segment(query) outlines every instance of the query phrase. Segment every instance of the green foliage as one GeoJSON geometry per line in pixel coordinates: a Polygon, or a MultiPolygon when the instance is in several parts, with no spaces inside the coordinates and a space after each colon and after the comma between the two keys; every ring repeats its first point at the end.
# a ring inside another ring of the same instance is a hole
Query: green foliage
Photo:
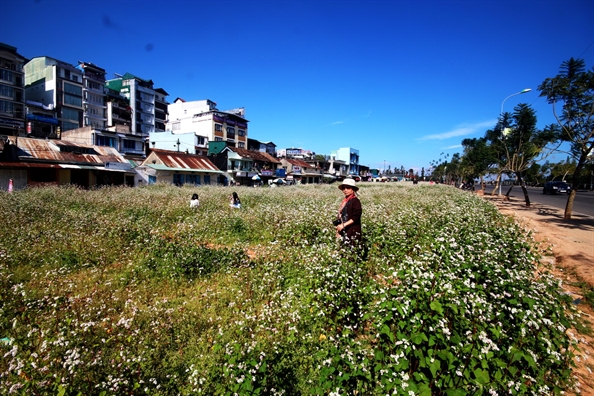
{"type": "Polygon", "coordinates": [[[557,280],[545,273],[534,274],[539,253],[529,235],[516,224],[502,217],[492,204],[446,186],[362,183],[363,227],[369,254],[364,258],[337,242],[331,221],[342,197],[335,186],[299,186],[271,189],[237,188],[246,208],[230,210],[227,188],[201,187],[199,211],[189,209],[190,188],[158,185],[139,188],[108,188],[90,191],[67,188],[32,189],[1,195],[0,204],[7,224],[0,231],[0,353],[0,393],[23,395],[343,395],[350,394],[373,395],[557,394],[572,389],[571,367],[576,341],[567,331],[575,325],[573,302],[561,294],[557,280]]]}

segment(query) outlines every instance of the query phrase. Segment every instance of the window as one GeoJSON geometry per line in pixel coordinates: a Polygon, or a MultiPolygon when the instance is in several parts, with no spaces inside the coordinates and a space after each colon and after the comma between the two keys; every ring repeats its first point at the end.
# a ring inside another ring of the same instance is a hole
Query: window
{"type": "Polygon", "coordinates": [[[210,185],[211,181],[210,180],[210,175],[204,175],[204,184],[206,185],[210,185]]]}
{"type": "Polygon", "coordinates": [[[101,86],[97,83],[93,81],[87,80],[87,87],[92,89],[99,90],[101,86]]]}
{"type": "Polygon", "coordinates": [[[14,98],[14,90],[12,87],[0,84],[0,96],[6,96],[4,97],[14,98]]]}
{"type": "Polygon", "coordinates": [[[80,107],[82,106],[82,99],[83,98],[74,96],[64,93],[64,103],[67,104],[80,107]]]}
{"type": "Polygon", "coordinates": [[[239,129],[238,131],[238,135],[241,136],[245,136],[245,130],[239,129]]]}
{"type": "Polygon", "coordinates": [[[136,148],[136,141],[127,139],[124,139],[123,141],[123,145],[124,149],[133,150],[137,149],[136,148]]]}
{"type": "Polygon", "coordinates": [[[173,182],[176,186],[180,186],[184,184],[184,175],[175,173],[173,176],[173,182]]]}
{"type": "Polygon", "coordinates": [[[227,135],[234,135],[235,133],[235,128],[233,127],[227,127],[227,135]]]}
{"type": "Polygon", "coordinates": [[[223,138],[221,137],[215,137],[215,141],[219,142],[217,141],[223,141],[223,138]]]}
{"type": "Polygon", "coordinates": [[[186,177],[186,183],[189,184],[200,185],[200,175],[198,175],[188,174],[186,177]]]}
{"type": "Polygon", "coordinates": [[[243,142],[238,142],[238,147],[241,148],[245,148],[245,143],[243,142]]]}
{"type": "Polygon", "coordinates": [[[82,96],[82,87],[66,83],[64,83],[64,92],[74,95],[83,97],[82,96]]]}
{"type": "Polygon", "coordinates": [[[173,123],[172,124],[172,130],[177,131],[181,129],[181,127],[180,122],[175,122],[173,123]]]}
{"type": "Polygon", "coordinates": [[[66,121],[63,121],[62,124],[62,130],[64,131],[79,128],[79,124],[77,123],[70,122],[66,121]]]}
{"type": "Polygon", "coordinates": [[[150,184],[156,184],[157,180],[156,176],[152,175],[149,175],[148,182],[150,184]]]}
{"type": "Polygon", "coordinates": [[[94,143],[98,146],[115,147],[115,138],[106,136],[96,135],[96,143],[94,143]]]}
{"type": "Polygon", "coordinates": [[[0,69],[0,79],[3,80],[8,81],[12,83],[13,81],[13,75],[14,75],[11,71],[4,69],[0,69]]]}
{"type": "Polygon", "coordinates": [[[6,113],[13,114],[14,110],[14,103],[1,100],[0,101],[0,113],[6,113]]]}
{"type": "Polygon", "coordinates": [[[206,141],[205,137],[201,136],[197,136],[197,144],[200,145],[204,145],[205,143],[205,139],[206,141]]]}
{"type": "Polygon", "coordinates": [[[62,110],[62,118],[65,119],[74,120],[78,120],[79,118],[79,112],[75,110],[68,108],[64,107],[62,110]]]}
{"type": "Polygon", "coordinates": [[[221,124],[215,124],[215,131],[220,132],[222,132],[223,128],[223,125],[221,124]]]}

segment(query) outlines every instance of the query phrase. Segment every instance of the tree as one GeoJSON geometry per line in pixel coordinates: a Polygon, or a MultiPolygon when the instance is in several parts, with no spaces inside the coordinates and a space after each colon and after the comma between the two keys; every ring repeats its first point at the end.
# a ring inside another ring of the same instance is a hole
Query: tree
{"type": "Polygon", "coordinates": [[[550,171],[552,178],[551,180],[555,180],[557,177],[564,182],[568,174],[572,174],[575,172],[576,164],[576,160],[572,158],[568,157],[565,161],[561,161],[557,163],[552,164],[550,171]]]}
{"type": "MultiPolygon", "coordinates": [[[[501,138],[493,142],[499,152],[499,159],[501,167],[500,172],[507,172],[515,175],[516,181],[520,182],[527,207],[531,205],[523,174],[528,169],[536,162],[541,161],[552,152],[552,148],[547,151],[547,145],[558,140],[558,128],[553,124],[541,130],[536,129],[537,118],[533,109],[528,104],[520,104],[515,107],[512,116],[504,112],[495,129],[500,133],[501,138]]],[[[508,199],[514,184],[512,184],[505,195],[508,199]]]]}
{"type": "Polygon", "coordinates": [[[570,154],[577,160],[576,166],[571,178],[573,187],[567,201],[564,216],[566,220],[571,219],[574,200],[577,192],[581,174],[594,148],[594,70],[585,71],[585,62],[580,59],[571,58],[561,64],[559,73],[555,77],[546,79],[537,89],[541,92],[540,96],[546,97],[548,102],[552,105],[553,113],[562,130],[561,138],[570,144],[570,154]],[[557,113],[557,103],[561,104],[561,114],[557,113]]]}
{"type": "Polygon", "coordinates": [[[491,147],[487,144],[487,140],[484,136],[483,138],[462,139],[462,145],[464,149],[464,153],[462,159],[463,168],[467,171],[469,176],[473,179],[480,178],[481,188],[484,189],[484,185],[483,176],[487,173],[491,166],[496,163],[496,158],[491,147]]]}

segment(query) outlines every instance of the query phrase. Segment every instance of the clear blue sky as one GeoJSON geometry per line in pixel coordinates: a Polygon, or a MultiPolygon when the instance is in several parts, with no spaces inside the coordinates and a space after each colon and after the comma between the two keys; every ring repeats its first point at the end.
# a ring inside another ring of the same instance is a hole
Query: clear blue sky
{"type": "Polygon", "coordinates": [[[24,57],[48,56],[77,65],[78,60],[91,62],[105,69],[108,75],[130,73],[153,82],[168,92],[170,103],[178,96],[188,101],[210,99],[216,102],[220,111],[245,106],[250,138],[277,143],[277,148],[305,148],[324,155],[343,146],[359,149],[361,164],[376,167],[425,169],[443,154],[461,152],[461,139],[481,136],[495,125],[504,98],[527,87],[534,91],[507,99],[504,110],[509,112],[520,102],[534,106],[540,128],[554,122],[552,110],[536,89],[545,79],[556,75],[562,62],[572,57],[585,59],[588,69],[594,65],[594,3],[590,0],[479,0],[358,1],[298,0],[140,1],[0,0],[0,41],[16,47],[24,57]]]}

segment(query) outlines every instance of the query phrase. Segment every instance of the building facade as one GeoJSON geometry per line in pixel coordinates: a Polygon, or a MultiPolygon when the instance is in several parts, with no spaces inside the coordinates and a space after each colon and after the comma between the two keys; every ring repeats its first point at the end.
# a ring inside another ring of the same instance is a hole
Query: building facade
{"type": "Polygon", "coordinates": [[[359,150],[349,147],[339,148],[338,150],[331,152],[330,156],[333,159],[344,161],[347,166],[347,171],[349,175],[359,175],[360,171],[359,166],[359,150]]]}
{"type": "Polygon", "coordinates": [[[106,74],[105,70],[91,63],[83,62],[79,62],[78,69],[82,71],[83,87],[83,125],[92,127],[98,129],[104,129],[107,125],[106,109],[105,78],[106,74]]]}
{"type": "Polygon", "coordinates": [[[141,157],[144,161],[145,155],[145,139],[137,134],[132,134],[124,127],[109,127],[105,129],[101,129],[88,126],[87,127],[79,128],[62,132],[61,140],[102,147],[110,147],[116,149],[119,153],[127,158],[132,158],[141,157]]]}
{"type": "Polygon", "coordinates": [[[151,132],[155,132],[167,117],[163,112],[163,104],[167,95],[166,91],[159,89],[154,89],[154,84],[152,80],[145,80],[128,73],[121,75],[116,75],[116,79],[106,80],[106,87],[116,92],[127,99],[129,104],[131,117],[130,124],[130,129],[131,133],[140,135],[147,138],[151,132]],[[159,106],[159,111],[156,107],[159,106]]]}
{"type": "Polygon", "coordinates": [[[192,132],[199,136],[203,136],[207,138],[209,142],[226,142],[227,145],[240,148],[247,148],[248,136],[248,121],[245,117],[245,108],[239,108],[225,111],[221,111],[216,108],[216,103],[210,100],[205,100],[188,102],[178,97],[173,103],[168,105],[169,120],[165,128],[175,133],[181,133],[192,132]]]}
{"type": "Polygon", "coordinates": [[[50,109],[56,109],[56,114],[58,118],[57,136],[63,131],[82,127],[83,121],[83,96],[82,71],[72,65],[50,57],[35,57],[24,65],[25,77],[25,93],[27,100],[40,103],[50,109]]]}
{"type": "Polygon", "coordinates": [[[17,52],[17,48],[10,46],[6,44],[0,43],[0,135],[16,135],[25,131],[25,105],[24,82],[24,73],[23,69],[26,59],[17,52]]]}
{"type": "Polygon", "coordinates": [[[148,184],[163,183],[171,183],[180,186],[185,184],[196,185],[211,185],[224,184],[226,179],[225,173],[218,169],[207,157],[194,155],[175,151],[154,149],[149,154],[144,162],[140,166],[136,168],[136,172],[143,178],[144,182],[148,184]]]}
{"type": "Polygon", "coordinates": [[[161,132],[154,132],[149,135],[149,148],[153,149],[172,150],[185,153],[206,156],[208,155],[208,141],[206,137],[198,135],[192,132],[178,133],[174,133],[171,131],[165,131],[161,132]]]}

